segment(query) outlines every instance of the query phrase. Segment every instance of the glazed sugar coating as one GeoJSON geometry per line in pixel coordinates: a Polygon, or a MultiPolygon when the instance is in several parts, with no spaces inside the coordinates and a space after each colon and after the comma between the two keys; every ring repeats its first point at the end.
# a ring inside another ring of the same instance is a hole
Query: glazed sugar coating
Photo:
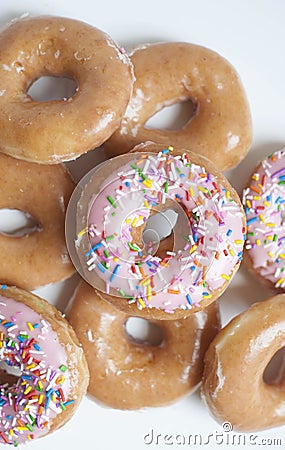
{"type": "Polygon", "coordinates": [[[122,53],[112,39],[103,32],[85,23],[71,19],[45,16],[44,17],[26,18],[15,21],[0,34],[0,119],[1,151],[17,158],[35,162],[53,164],[73,159],[90,150],[101,145],[117,128],[130,98],[133,82],[132,67],[128,57],[122,53]],[[70,99],[39,102],[32,99],[27,92],[34,81],[45,75],[70,78],[77,82],[77,91],[70,99]]]}
{"type": "Polygon", "coordinates": [[[1,176],[0,181],[0,209],[15,209],[28,214],[35,219],[37,226],[33,233],[20,237],[16,235],[6,235],[0,232],[0,249],[2,257],[0,263],[0,274],[1,282],[11,285],[15,285],[28,290],[32,290],[47,284],[63,280],[72,275],[75,270],[69,258],[65,242],[64,226],[66,207],[74,187],[74,183],[65,168],[61,165],[53,166],[41,165],[18,160],[0,153],[1,176]]]}
{"type": "Polygon", "coordinates": [[[122,154],[141,142],[151,141],[188,149],[205,156],[212,160],[217,168],[222,171],[235,167],[246,155],[250,147],[252,138],[252,128],[250,110],[242,84],[236,71],[231,64],[218,54],[204,47],[188,43],[161,43],[144,46],[134,50],[130,56],[133,64],[136,78],[132,97],[121,123],[120,127],[105,145],[107,150],[111,156],[122,154]],[[191,99],[194,105],[194,115],[180,130],[149,129],[146,124],[149,118],[167,106],[191,99]]]}
{"type": "Polygon", "coordinates": [[[1,411],[0,438],[1,443],[18,445],[43,436],[60,427],[72,417],[86,391],[88,382],[88,370],[85,358],[74,332],[68,323],[57,310],[46,301],[27,292],[1,285],[0,290],[0,322],[1,344],[0,357],[1,361],[0,382],[1,411]]]}
{"type": "Polygon", "coordinates": [[[219,311],[216,303],[186,319],[167,321],[151,321],[160,326],[163,333],[163,341],[158,347],[132,341],[127,335],[125,325],[130,316],[102,300],[91,286],[82,281],[79,286],[72,301],[68,307],[67,314],[68,319],[74,328],[85,352],[90,372],[90,383],[87,391],[97,400],[111,407],[121,409],[136,409],[145,407],[165,405],[194,390],[200,382],[203,368],[203,357],[209,344],[220,328],[219,311]]]}
{"type": "Polygon", "coordinates": [[[72,214],[77,207],[76,217],[71,218],[76,222],[75,248],[80,263],[78,269],[83,277],[98,290],[100,295],[119,308],[135,315],[151,318],[174,319],[196,312],[218,298],[227,286],[240,264],[244,240],[244,215],[238,196],[224,177],[215,170],[209,161],[190,152],[157,145],[144,145],[134,152],[113,159],[98,167],[82,189],[81,195],[76,207],[71,206],[72,214]],[[163,220],[171,227],[168,232],[163,231],[163,220]],[[154,236],[150,241],[146,237],[146,231],[154,236]],[[158,224],[153,223],[158,214],[161,218],[158,224]],[[171,215],[176,217],[171,225],[171,215]]]}
{"type": "Polygon", "coordinates": [[[243,193],[243,200],[247,221],[246,261],[251,269],[263,280],[272,286],[279,289],[284,289],[285,285],[285,243],[285,229],[283,219],[285,199],[285,149],[274,153],[260,163],[255,169],[243,193]]]}
{"type": "Polygon", "coordinates": [[[234,429],[244,432],[257,431],[285,424],[284,402],[285,398],[284,387],[284,374],[280,373],[281,377],[269,383],[265,382],[263,378],[264,371],[274,354],[285,346],[285,295],[279,295],[255,304],[232,320],[225,328],[221,330],[210,345],[205,357],[205,365],[202,384],[202,394],[209,409],[214,418],[221,423],[226,421],[231,423],[234,429]]]}

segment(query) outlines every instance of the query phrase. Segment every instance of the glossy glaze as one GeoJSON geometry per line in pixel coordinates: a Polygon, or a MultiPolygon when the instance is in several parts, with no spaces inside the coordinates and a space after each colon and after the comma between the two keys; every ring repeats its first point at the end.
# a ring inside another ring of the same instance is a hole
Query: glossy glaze
{"type": "Polygon", "coordinates": [[[207,157],[214,162],[217,168],[223,171],[236,166],[246,155],[251,145],[252,133],[251,117],[246,96],[238,75],[232,65],[218,54],[204,47],[187,43],[162,43],[144,46],[134,50],[131,54],[136,79],[132,97],[125,114],[121,122],[121,126],[105,145],[110,155],[114,156],[125,152],[141,142],[152,141],[156,143],[161,143],[191,150],[207,157]],[[195,114],[183,128],[174,131],[158,129],[147,129],[146,123],[150,117],[165,107],[186,100],[191,100],[194,104],[195,114]]]}
{"type": "Polygon", "coordinates": [[[284,373],[279,374],[279,382],[270,384],[265,383],[263,376],[265,369],[276,352],[285,346],[285,295],[278,295],[262,302],[254,304],[247,310],[236,317],[223,329],[219,333],[210,345],[205,357],[205,365],[202,384],[202,395],[212,415],[221,423],[226,421],[231,423],[234,429],[247,432],[260,430],[285,424],[285,402],[284,373]]]}
{"type": "Polygon", "coordinates": [[[73,159],[90,150],[101,145],[118,127],[129,100],[133,83],[132,70],[128,57],[122,53],[111,38],[103,32],[85,23],[71,19],[47,16],[16,20],[0,34],[0,130],[1,138],[0,149],[4,152],[18,158],[36,162],[53,164],[73,159]],[[41,102],[36,102],[26,93],[34,81],[45,75],[71,78],[77,82],[77,92],[70,99],[41,102]]]}
{"type": "Polygon", "coordinates": [[[1,176],[0,181],[0,209],[16,209],[29,214],[35,219],[39,226],[33,233],[21,237],[4,235],[0,233],[0,249],[2,256],[0,262],[0,282],[30,290],[44,285],[65,279],[74,272],[74,268],[69,258],[65,242],[64,225],[66,208],[71,194],[74,188],[74,184],[64,167],[60,165],[53,167],[20,161],[0,153],[1,176]]]}
{"type": "Polygon", "coordinates": [[[186,319],[169,321],[151,321],[161,327],[163,334],[163,342],[158,346],[154,346],[135,343],[126,335],[125,324],[130,315],[119,311],[107,302],[103,301],[89,285],[82,281],[77,290],[74,297],[67,310],[67,316],[75,330],[85,352],[90,372],[90,381],[88,392],[97,400],[114,408],[123,409],[136,409],[151,406],[165,405],[194,390],[200,382],[203,365],[203,356],[209,344],[220,328],[218,306],[214,304],[186,319]]]}

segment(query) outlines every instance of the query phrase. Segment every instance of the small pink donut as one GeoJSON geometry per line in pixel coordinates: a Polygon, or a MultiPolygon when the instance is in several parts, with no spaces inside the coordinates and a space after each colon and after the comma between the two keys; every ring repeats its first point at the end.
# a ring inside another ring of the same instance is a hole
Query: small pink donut
{"type": "Polygon", "coordinates": [[[73,330],[67,321],[54,306],[50,305],[47,301],[19,288],[0,285],[0,359],[1,363],[0,400],[1,419],[0,424],[0,444],[7,444],[16,446],[44,436],[61,427],[72,417],[86,391],[89,379],[89,373],[85,357],[82,349],[73,330]]]}
{"type": "Polygon", "coordinates": [[[248,265],[259,278],[276,289],[285,289],[285,234],[284,213],[285,197],[284,193],[285,175],[285,150],[284,149],[270,155],[260,163],[254,170],[251,176],[248,184],[243,193],[243,200],[247,221],[247,236],[245,258],[248,265]]]}

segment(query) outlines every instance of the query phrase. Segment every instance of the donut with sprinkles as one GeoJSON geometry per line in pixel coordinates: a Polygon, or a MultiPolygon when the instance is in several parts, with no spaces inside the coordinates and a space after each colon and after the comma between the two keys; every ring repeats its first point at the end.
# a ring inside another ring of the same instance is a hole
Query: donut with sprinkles
{"type": "Polygon", "coordinates": [[[1,363],[0,376],[0,443],[17,446],[43,436],[59,428],[72,417],[86,391],[89,379],[87,364],[82,349],[72,328],[57,310],[45,300],[17,288],[0,285],[0,359],[1,363]]]}
{"type": "Polygon", "coordinates": [[[191,152],[155,144],[144,144],[131,153],[114,158],[100,166],[79,185],[80,195],[76,206],[69,204],[67,215],[67,229],[71,222],[76,234],[70,238],[68,244],[71,256],[81,275],[106,299],[122,310],[139,316],[165,319],[178,318],[200,310],[219,297],[228,285],[240,264],[245,236],[245,226],[244,213],[238,196],[223,175],[218,172],[210,161],[191,152]],[[169,231],[165,232],[165,224],[169,224],[169,231]]]}
{"type": "Polygon", "coordinates": [[[265,159],[255,168],[248,184],[243,192],[243,203],[245,210],[247,222],[247,238],[245,247],[246,251],[246,256],[245,260],[250,268],[267,284],[278,289],[284,290],[285,286],[285,226],[283,220],[285,198],[285,150],[283,149],[270,155],[265,159]]]}

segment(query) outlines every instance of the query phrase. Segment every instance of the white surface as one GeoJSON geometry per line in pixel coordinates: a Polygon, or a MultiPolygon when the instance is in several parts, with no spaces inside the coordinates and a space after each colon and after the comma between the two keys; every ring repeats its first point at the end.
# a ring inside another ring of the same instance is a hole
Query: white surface
{"type": "MultiPolygon", "coordinates": [[[[100,2],[92,0],[8,0],[0,0],[0,24],[24,13],[61,15],[86,21],[106,31],[121,45],[128,47],[147,42],[164,41],[186,41],[205,45],[225,56],[238,70],[247,92],[253,117],[254,137],[252,148],[247,158],[228,177],[239,191],[257,161],[274,150],[281,148],[285,142],[284,110],[285,88],[285,59],[284,54],[285,32],[285,2],[280,0],[177,0],[170,2],[163,0],[145,0],[139,3],[128,0],[111,0],[100,2]]],[[[30,444],[28,448],[35,450],[68,449],[88,449],[109,450],[113,449],[140,450],[151,448],[190,448],[189,444],[181,445],[181,436],[200,434],[203,443],[191,441],[191,448],[251,448],[255,445],[261,445],[266,448],[282,448],[269,441],[266,447],[262,439],[280,439],[285,446],[285,426],[252,435],[243,435],[240,439],[241,445],[231,445],[238,442],[238,438],[226,432],[210,417],[197,392],[170,407],[134,412],[121,412],[100,406],[89,398],[85,398],[76,414],[70,422],[54,434],[30,444]],[[145,436],[154,429],[154,438],[145,436]]],[[[232,316],[245,309],[253,302],[265,299],[270,293],[248,274],[246,268],[242,268],[220,301],[224,324],[232,316]]],[[[77,282],[77,276],[67,282],[42,289],[37,292],[63,310],[77,282]]],[[[98,150],[68,165],[79,178],[103,157],[98,150]]]]}

